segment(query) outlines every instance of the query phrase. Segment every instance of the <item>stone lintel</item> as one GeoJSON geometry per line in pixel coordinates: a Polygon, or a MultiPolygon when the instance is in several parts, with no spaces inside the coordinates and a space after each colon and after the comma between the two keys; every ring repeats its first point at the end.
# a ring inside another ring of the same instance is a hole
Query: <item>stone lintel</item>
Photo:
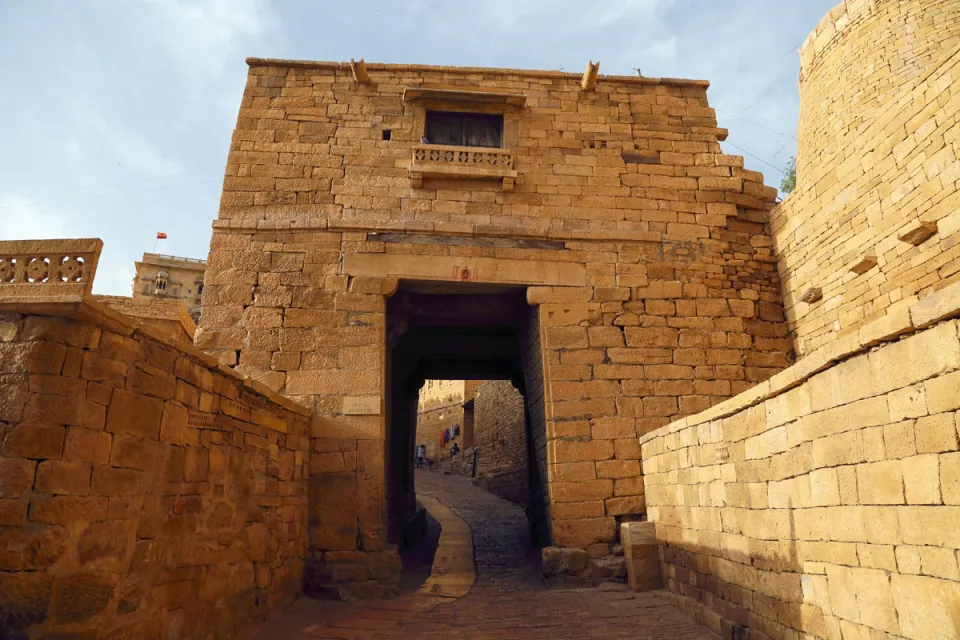
{"type": "Polygon", "coordinates": [[[433,101],[451,103],[468,103],[501,104],[519,107],[523,107],[526,101],[526,96],[522,94],[517,94],[483,91],[436,89],[430,88],[408,87],[403,91],[402,98],[403,102],[433,101]]]}
{"type": "Polygon", "coordinates": [[[586,268],[584,264],[561,262],[515,260],[472,257],[423,256],[377,253],[373,254],[348,254],[344,256],[343,271],[345,275],[411,279],[502,284],[586,286],[586,268]]]}

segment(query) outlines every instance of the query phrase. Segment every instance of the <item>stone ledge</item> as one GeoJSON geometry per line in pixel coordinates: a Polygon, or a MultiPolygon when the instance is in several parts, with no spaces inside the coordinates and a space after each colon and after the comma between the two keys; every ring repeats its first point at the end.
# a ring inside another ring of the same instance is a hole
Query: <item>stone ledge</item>
{"type": "Polygon", "coordinates": [[[10,312],[31,315],[64,316],[92,324],[98,325],[111,332],[124,336],[142,335],[161,343],[165,346],[193,359],[212,372],[229,376],[239,381],[251,391],[288,410],[308,418],[313,415],[312,411],[286,397],[275,392],[256,380],[246,377],[232,369],[223,365],[215,358],[195,347],[179,343],[156,328],[140,324],[134,319],[97,302],[93,296],[89,296],[78,302],[16,302],[0,301],[0,312],[10,312]]]}
{"type": "MultiPolygon", "coordinates": [[[[471,73],[509,75],[525,77],[569,79],[579,85],[583,74],[556,71],[501,68],[445,66],[441,65],[396,64],[364,62],[368,71],[427,72],[467,74],[471,73]]],[[[350,62],[314,61],[248,57],[245,62],[251,67],[274,67],[311,68],[350,71],[350,62]]],[[[691,86],[706,88],[710,86],[710,82],[705,80],[666,78],[653,78],[638,76],[599,75],[597,81],[610,81],[629,84],[654,85],[691,86]]]]}
{"type": "Polygon", "coordinates": [[[457,223],[438,223],[419,221],[387,221],[372,223],[364,221],[332,220],[317,217],[311,220],[295,221],[281,221],[238,219],[214,220],[211,228],[217,230],[248,232],[277,231],[292,231],[367,232],[371,233],[394,232],[421,233],[443,235],[485,237],[503,237],[563,241],[597,241],[648,242],[659,243],[670,238],[659,232],[622,230],[610,231],[588,230],[556,231],[494,225],[476,225],[457,223]]]}
{"type": "Polygon", "coordinates": [[[164,299],[144,298],[138,299],[122,296],[101,295],[97,294],[93,296],[95,303],[109,307],[130,317],[172,321],[178,322],[187,334],[192,338],[195,334],[197,327],[182,300],[176,299],[164,299]]]}
{"type": "Polygon", "coordinates": [[[883,343],[895,341],[904,336],[918,332],[940,322],[960,316],[960,281],[933,293],[923,299],[862,327],[858,331],[815,350],[794,365],[746,391],[696,415],[686,417],[639,437],[640,445],[660,437],[716,420],[726,418],[773,398],[803,383],[816,374],[883,343]]]}

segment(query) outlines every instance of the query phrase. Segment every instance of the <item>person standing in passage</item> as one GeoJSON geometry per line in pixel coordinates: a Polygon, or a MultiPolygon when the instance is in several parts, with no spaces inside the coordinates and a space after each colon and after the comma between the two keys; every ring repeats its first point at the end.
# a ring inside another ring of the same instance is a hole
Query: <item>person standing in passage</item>
{"type": "Polygon", "coordinates": [[[425,451],[425,444],[419,444],[416,450],[416,469],[422,469],[424,463],[425,451]]]}

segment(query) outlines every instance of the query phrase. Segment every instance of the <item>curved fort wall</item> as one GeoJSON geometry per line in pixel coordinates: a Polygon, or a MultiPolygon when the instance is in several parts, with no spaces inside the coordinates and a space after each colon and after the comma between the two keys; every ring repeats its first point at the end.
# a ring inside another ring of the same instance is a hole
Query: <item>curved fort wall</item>
{"type": "Polygon", "coordinates": [[[801,48],[800,103],[796,191],[772,213],[771,223],[783,285],[787,315],[801,355],[855,331],[865,323],[902,310],[912,302],[960,278],[960,250],[953,236],[960,225],[958,194],[960,143],[960,3],[948,0],[850,0],[833,8],[801,48]]]}

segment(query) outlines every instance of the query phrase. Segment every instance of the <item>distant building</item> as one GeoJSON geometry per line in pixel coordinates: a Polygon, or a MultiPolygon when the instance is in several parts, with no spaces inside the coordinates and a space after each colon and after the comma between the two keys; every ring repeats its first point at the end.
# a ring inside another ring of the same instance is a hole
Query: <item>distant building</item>
{"type": "Polygon", "coordinates": [[[205,260],[159,254],[144,253],[142,260],[136,263],[136,273],[133,284],[133,299],[148,298],[174,299],[183,301],[193,322],[198,322],[200,317],[204,275],[207,265],[205,260]]]}

